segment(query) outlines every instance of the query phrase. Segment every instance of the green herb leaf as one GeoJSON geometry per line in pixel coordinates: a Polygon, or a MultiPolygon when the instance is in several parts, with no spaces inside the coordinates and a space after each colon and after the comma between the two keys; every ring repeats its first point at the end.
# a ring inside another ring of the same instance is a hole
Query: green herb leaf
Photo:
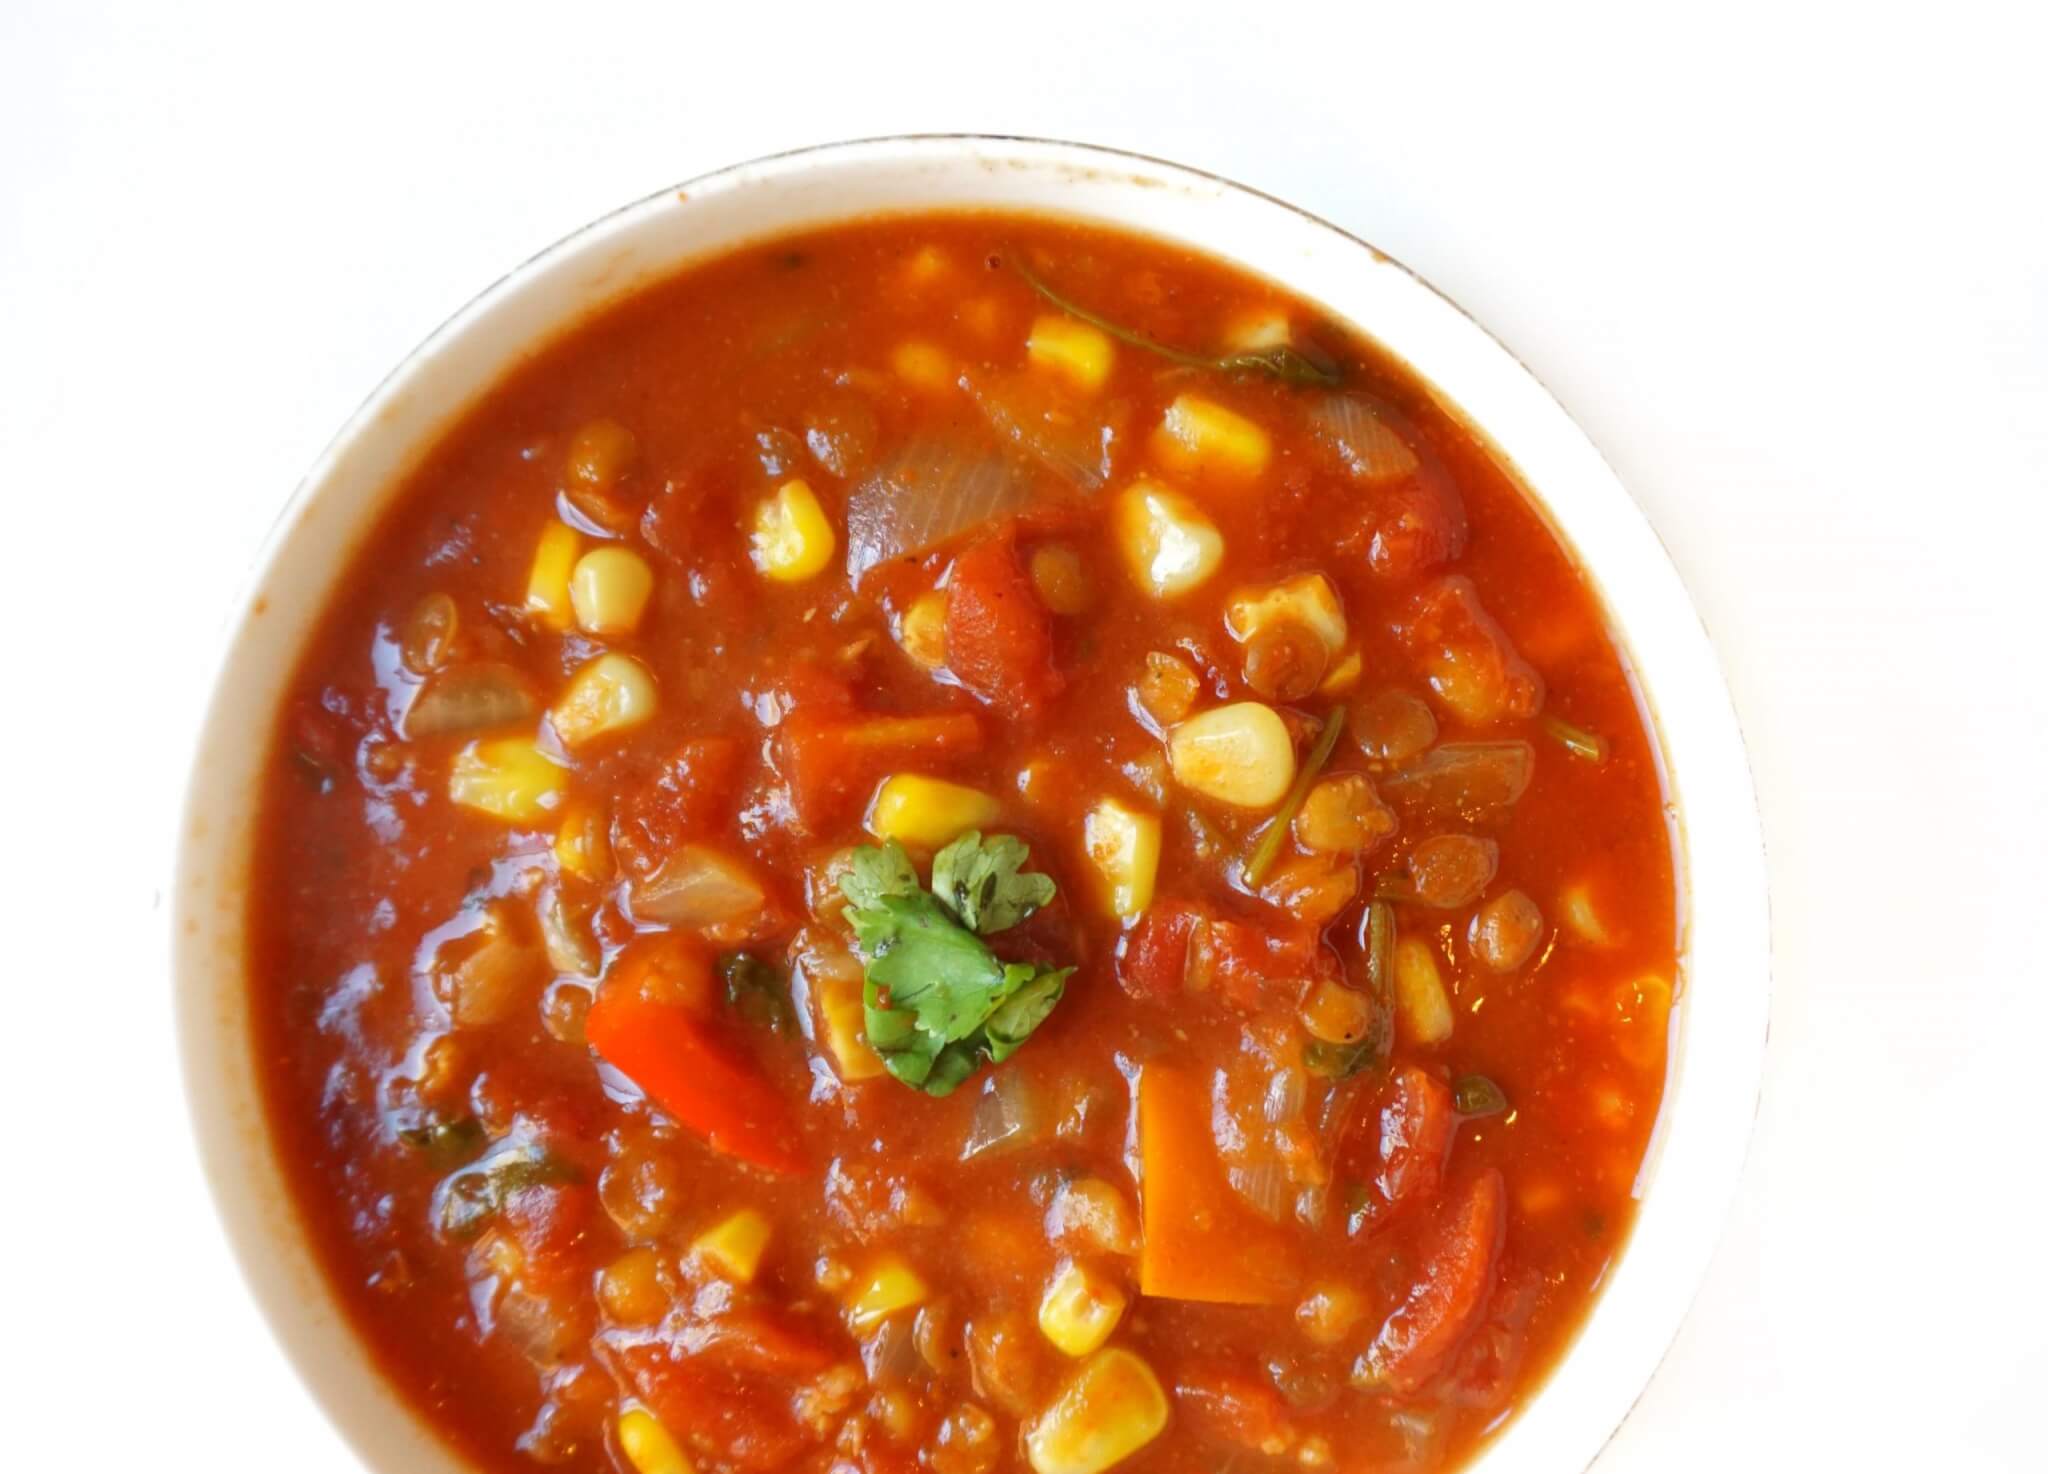
{"type": "Polygon", "coordinates": [[[479,1154],[489,1138],[481,1123],[473,1116],[452,1120],[439,1120],[398,1131],[397,1138],[402,1144],[419,1153],[435,1168],[446,1170],[465,1164],[479,1154]]]}
{"type": "Polygon", "coordinates": [[[1020,873],[1030,849],[1014,836],[1000,835],[985,839],[978,831],[968,831],[941,850],[934,860],[932,890],[936,899],[950,910],[965,927],[984,936],[1013,927],[1053,899],[1057,888],[1050,877],[1040,873],[1020,873]]]}
{"type": "Polygon", "coordinates": [[[992,932],[1015,924],[1057,894],[1050,877],[1019,872],[1029,850],[1015,837],[968,834],[942,852],[934,869],[935,895],[922,890],[908,855],[897,842],[857,849],[840,886],[865,966],[864,1019],[868,1041],[897,1079],[933,1095],[946,1095],[974,1073],[984,1058],[1001,1063],[1023,1043],[1059,1001],[1069,970],[1000,961],[970,926],[992,932]]]}
{"type": "Polygon", "coordinates": [[[436,1191],[436,1220],[443,1236],[457,1241],[476,1237],[516,1191],[529,1186],[580,1181],[580,1175],[572,1165],[539,1146],[527,1145],[510,1149],[445,1179],[436,1191]]]}
{"type": "Polygon", "coordinates": [[[1454,1088],[1454,1106],[1461,1116],[1472,1118],[1488,1116],[1505,1111],[1508,1107],[1508,1101],[1502,1088],[1489,1077],[1474,1074],[1462,1077],[1456,1081],[1454,1088]]]}
{"type": "Polygon", "coordinates": [[[1288,383],[1333,386],[1341,383],[1342,374],[1285,345],[1269,349],[1218,356],[1203,355],[1168,345],[1087,309],[1056,291],[1025,264],[1019,252],[1009,252],[1006,257],[1029,286],[1050,304],[1122,342],[1186,367],[1225,373],[1259,373],[1288,383]]]}

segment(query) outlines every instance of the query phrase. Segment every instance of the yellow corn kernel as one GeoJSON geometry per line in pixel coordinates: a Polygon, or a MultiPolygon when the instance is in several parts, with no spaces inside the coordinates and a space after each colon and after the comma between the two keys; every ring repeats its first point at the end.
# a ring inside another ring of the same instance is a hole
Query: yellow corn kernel
{"type": "Polygon", "coordinates": [[[613,859],[610,841],[610,816],[603,802],[571,802],[564,808],[553,845],[557,862],[563,870],[590,882],[603,883],[613,874],[613,859]]]}
{"type": "Polygon", "coordinates": [[[1593,905],[1589,886],[1582,882],[1566,889],[1562,894],[1559,909],[1562,920],[1571,931],[1584,940],[1597,946],[1609,946],[1614,941],[1593,905]]]}
{"type": "Polygon", "coordinates": [[[942,667],[946,659],[946,627],[948,604],[946,593],[939,590],[931,590],[921,595],[911,603],[898,620],[897,635],[899,645],[913,662],[928,671],[942,667]]]}
{"type": "Polygon", "coordinates": [[[836,533],[812,489],[802,479],[792,479],[758,504],[751,540],[751,557],[756,568],[765,576],[781,582],[799,582],[821,573],[831,560],[836,547],[836,533]]]}
{"type": "Polygon", "coordinates": [[[1112,915],[1127,921],[1141,914],[1152,900],[1161,851],[1161,823],[1156,815],[1135,811],[1113,798],[1105,798],[1099,801],[1084,819],[1083,840],[1085,851],[1099,873],[1104,900],[1112,915]]]}
{"type": "Polygon", "coordinates": [[[691,1245],[691,1252],[734,1283],[749,1284],[755,1279],[771,1238],[772,1228],[768,1218],[751,1208],[738,1210],[697,1237],[691,1245]]]}
{"type": "Polygon", "coordinates": [[[642,724],[655,714],[658,704],[657,689],[651,673],[637,659],[618,653],[605,653],[579,667],[550,711],[550,720],[559,739],[572,749],[642,724]]]}
{"type": "Polygon", "coordinates": [[[1432,1046],[1450,1037],[1453,1029],[1453,1014],[1434,952],[1426,941],[1407,937],[1397,943],[1394,955],[1394,985],[1397,1005],[1410,1043],[1432,1046]]]}
{"type": "Polygon", "coordinates": [[[1233,314],[1226,324],[1223,335],[1223,344],[1231,353],[1258,353],[1289,346],[1291,342],[1291,323],[1285,311],[1275,307],[1243,308],[1233,314]]]}
{"type": "Polygon", "coordinates": [[[654,589],[654,575],[645,561],[630,549],[604,545],[585,554],[575,564],[569,580],[569,596],[578,625],[588,633],[603,636],[630,634],[638,625],[654,589]]]}
{"type": "Polygon", "coordinates": [[[904,277],[908,283],[918,286],[929,285],[950,272],[951,262],[945,251],[936,245],[926,244],[918,249],[905,264],[904,277]]]}
{"type": "Polygon", "coordinates": [[[1254,422],[1207,399],[1185,393],[1177,397],[1168,408],[1153,438],[1154,455],[1169,469],[1185,471],[1216,471],[1239,477],[1254,476],[1264,470],[1271,456],[1271,437],[1254,422]]]}
{"type": "Polygon", "coordinates": [[[1026,1432],[1026,1453],[1035,1474],[1098,1474],[1143,1448],[1164,1430],[1169,1412],[1166,1394],[1148,1364],[1124,1348],[1102,1349],[1083,1364],[1026,1432]]]}
{"type": "Polygon", "coordinates": [[[1117,1327],[1127,1304],[1127,1295],[1116,1283],[1071,1260],[1063,1262],[1045,1291],[1037,1313],[1040,1330],[1055,1347],[1068,1356],[1083,1357],[1101,1347],[1117,1327]]]}
{"type": "Polygon", "coordinates": [[[1318,690],[1319,694],[1330,696],[1346,694],[1358,684],[1363,672],[1363,663],[1361,653],[1355,649],[1346,653],[1333,664],[1318,690]]]}
{"type": "Polygon", "coordinates": [[[1035,549],[1029,561],[1029,574],[1039,598],[1052,613],[1064,615],[1075,615],[1085,612],[1091,601],[1091,592],[1086,571],[1076,550],[1064,543],[1054,543],[1035,549]]]}
{"type": "Polygon", "coordinates": [[[653,1414],[643,1407],[631,1406],[620,1413],[617,1428],[619,1446],[637,1474],[694,1474],[694,1466],[668,1431],[653,1414]]]}
{"type": "Polygon", "coordinates": [[[1295,779],[1296,761],[1293,740],[1285,723],[1273,709],[1257,702],[1240,702],[1205,711],[1177,725],[1168,736],[1168,754],[1176,782],[1201,794],[1243,808],[1266,809],[1280,802],[1295,779]]]}
{"type": "Polygon", "coordinates": [[[929,1295],[926,1284],[898,1254],[885,1253],[871,1264],[867,1272],[854,1278],[852,1292],[846,1302],[850,1323],[856,1331],[871,1328],[897,1312],[923,1303],[929,1295]]]}
{"type": "Polygon", "coordinates": [[[1343,1282],[1329,1282],[1315,1287],[1296,1309],[1296,1318],[1304,1334],[1313,1342],[1327,1346],[1341,1343],[1362,1318],[1366,1308],[1358,1291],[1343,1282]]]}
{"type": "Polygon", "coordinates": [[[1212,576],[1224,558],[1224,537],[1193,501],[1158,484],[1141,479],[1121,494],[1114,511],[1114,532],[1137,584],[1158,599],[1172,598],[1193,590],[1212,576]]]}
{"type": "Polygon", "coordinates": [[[896,774],[885,780],[872,801],[866,819],[866,829],[881,840],[897,839],[908,846],[936,850],[967,830],[981,828],[993,822],[1001,812],[998,800],[983,791],[916,774],[896,774]]]}
{"type": "Polygon", "coordinates": [[[574,529],[559,521],[551,521],[541,534],[531,566],[525,602],[526,612],[538,623],[555,630],[566,630],[575,617],[570,594],[571,577],[580,552],[581,538],[574,529]]]}
{"type": "Polygon", "coordinates": [[[1134,1258],[1141,1248],[1137,1216],[1123,1192],[1098,1175],[1071,1180],[1060,1188],[1046,1217],[1047,1236],[1056,1242],[1134,1258]]]}
{"type": "Polygon", "coordinates": [[[1092,393],[1104,384],[1114,363],[1114,347],[1108,336],[1094,327],[1059,313],[1040,316],[1033,323],[1027,343],[1028,358],[1036,366],[1058,374],[1080,389],[1092,393]]]}
{"type": "Polygon", "coordinates": [[[875,1078],[886,1072],[881,1058],[866,1041],[862,989],[860,978],[827,977],[811,979],[811,989],[818,1013],[821,1039],[829,1052],[838,1077],[846,1083],[875,1078]]]}
{"type": "Polygon", "coordinates": [[[898,345],[891,354],[891,365],[897,375],[915,388],[928,392],[939,392],[954,387],[955,371],[945,352],[936,345],[924,340],[911,340],[898,345]]]}
{"type": "Polygon", "coordinates": [[[599,1276],[598,1298],[606,1313],[621,1324],[633,1326],[650,1325],[659,1320],[668,1309],[669,1297],[662,1284],[659,1258],[652,1248],[640,1246],[628,1250],[604,1269],[599,1276]]]}
{"type": "Polygon", "coordinates": [[[448,789],[452,802],[516,824],[535,824],[546,818],[561,802],[566,780],[563,769],[543,753],[533,738],[509,737],[471,742],[457,754],[451,766],[448,789]]]}
{"type": "Polygon", "coordinates": [[[1309,573],[1271,585],[1241,590],[1233,595],[1226,607],[1225,625],[1229,634],[1240,643],[1247,642],[1267,626],[1283,621],[1300,622],[1320,638],[1333,656],[1344,644],[1349,631],[1342,606],[1335,589],[1321,573],[1309,573]]]}

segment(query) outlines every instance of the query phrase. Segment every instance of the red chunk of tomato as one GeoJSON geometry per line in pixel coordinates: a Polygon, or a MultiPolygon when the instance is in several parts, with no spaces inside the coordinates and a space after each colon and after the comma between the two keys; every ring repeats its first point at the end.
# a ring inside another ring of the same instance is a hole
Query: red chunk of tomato
{"type": "Polygon", "coordinates": [[[765,1474],[789,1464],[814,1441],[790,1410],[792,1388],[774,1377],[733,1367],[715,1355],[675,1356],[670,1345],[657,1341],[620,1348],[616,1356],[624,1376],[637,1396],[689,1451],[718,1458],[720,1466],[748,1474],[765,1474]]]}
{"type": "Polygon", "coordinates": [[[1365,1195],[1352,1214],[1349,1227],[1354,1234],[1383,1227],[1411,1204],[1431,1200],[1440,1186],[1456,1120],[1454,1098],[1448,1086],[1424,1069],[1410,1066],[1396,1073],[1382,1098],[1363,1097],[1340,1143],[1337,1167],[1339,1180],[1361,1185],[1365,1195]]]}
{"type": "Polygon", "coordinates": [[[1375,494],[1366,552],[1368,564],[1376,574],[1391,580],[1420,576],[1460,557],[1465,549],[1468,528],[1464,510],[1455,486],[1420,477],[1413,477],[1375,494]]]}
{"type": "Polygon", "coordinates": [[[1268,1457],[1283,1454],[1297,1437],[1284,1400],[1269,1381],[1218,1367],[1197,1367],[1182,1371],[1175,1381],[1175,1407],[1198,1435],[1212,1442],[1223,1442],[1268,1457]]]}
{"type": "Polygon", "coordinates": [[[1002,535],[984,540],[962,553],[954,562],[948,588],[946,634],[946,665],[962,686],[988,704],[1032,720],[1041,714],[1063,689],[1066,681],[1054,661],[1052,621],[1020,562],[1012,536],[1002,535]]]}
{"type": "Polygon", "coordinates": [[[1200,908],[1181,902],[1154,903],[1119,941],[1116,957],[1116,974],[1123,989],[1136,997],[1166,998],[1179,993],[1185,981],[1189,942],[1193,932],[1202,919],[1200,908]]]}
{"type": "Polygon", "coordinates": [[[1412,1395],[1442,1369],[1484,1313],[1492,1289],[1505,1232],[1505,1190],[1500,1172],[1489,1168],[1445,1204],[1423,1251],[1420,1276],[1404,1301],[1385,1320],[1366,1355],[1367,1363],[1397,1395],[1412,1395]]]}
{"type": "Polygon", "coordinates": [[[1336,973],[1338,965],[1313,928],[1258,924],[1220,916],[1208,907],[1182,902],[1155,903],[1119,943],[1117,977],[1127,992],[1139,997],[1168,997],[1183,991],[1212,992],[1235,1007],[1251,1012],[1277,990],[1297,997],[1313,979],[1336,973]]]}
{"type": "Polygon", "coordinates": [[[930,716],[866,717],[803,709],[783,720],[772,745],[777,770],[787,783],[798,821],[812,833],[830,827],[859,801],[864,801],[880,778],[900,765],[923,764],[980,749],[982,737],[980,722],[967,712],[930,716]]]}
{"type": "Polygon", "coordinates": [[[1542,677],[1517,653],[1504,630],[1480,604],[1475,586],[1464,576],[1449,576],[1418,592],[1395,629],[1436,695],[1457,715],[1475,724],[1535,717],[1545,697],[1542,677]]]}
{"type": "Polygon", "coordinates": [[[628,869],[642,875],[649,873],[688,839],[704,837],[728,824],[738,804],[740,770],[744,754],[738,739],[714,736],[686,739],[664,761],[656,776],[621,804],[616,847],[628,869]]]}
{"type": "Polygon", "coordinates": [[[594,1206],[594,1192],[585,1184],[530,1184],[507,1195],[501,1217],[502,1226],[518,1246],[522,1257],[521,1281],[538,1292],[558,1290],[583,1276],[594,1206]]]}

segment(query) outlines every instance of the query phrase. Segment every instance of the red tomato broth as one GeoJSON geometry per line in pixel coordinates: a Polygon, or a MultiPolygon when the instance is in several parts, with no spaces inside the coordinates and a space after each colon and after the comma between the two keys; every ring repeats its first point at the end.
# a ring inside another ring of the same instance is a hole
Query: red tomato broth
{"type": "MultiPolygon", "coordinates": [[[[1488,897],[1519,886],[1543,912],[1536,957],[1505,975],[1481,969],[1464,941],[1471,912],[1394,903],[1399,935],[1431,942],[1454,1010],[1450,1039],[1419,1046],[1396,1019],[1392,1066],[1498,1081],[1510,1110],[1458,1124],[1431,1195],[1347,1236],[1341,1182],[1328,1184],[1327,1224],[1263,1223],[1300,1268],[1297,1295],[1260,1306],[1139,1295],[1134,1259],[1081,1255],[1131,1296],[1111,1340],[1147,1361],[1175,1409],[1162,1434],[1117,1467],[1166,1470],[1237,1451],[1256,1467],[1455,1467],[1537,1387],[1575,1333],[1630,1223],[1632,1186],[1662,1098],[1665,1016],[1677,977],[1674,855],[1652,736],[1592,590],[1490,448],[1388,356],[1267,285],[1165,244],[1032,219],[935,216],[857,224],[732,253],[636,294],[535,353],[440,439],[369,539],[304,656],[269,765],[251,911],[251,971],[271,1126],[320,1256],[379,1364],[438,1430],[484,1468],[628,1469],[614,1424],[645,1329],[615,1326],[596,1297],[600,1273],[635,1244],[653,1245],[684,1320],[708,1281],[684,1262],[693,1237],[738,1207],[758,1209],[774,1228],[758,1277],[729,1312],[784,1315],[838,1367],[861,1365],[841,1283],[887,1249],[916,1266],[943,1363],[904,1382],[900,1438],[865,1380],[814,1431],[791,1411],[798,1390],[836,1373],[763,1371],[704,1352],[696,1387],[751,1431],[723,1451],[672,1429],[704,1470],[738,1449],[746,1467],[1022,1469],[1019,1437],[1075,1366],[1038,1333],[1037,1302],[1061,1255],[1045,1228],[1063,1182],[1103,1179],[1140,1211],[1135,1086],[1151,1058],[1243,1093],[1271,1081],[1246,1040],[1300,1037],[1291,974],[1244,1012],[1215,990],[1135,997],[1118,983],[1119,923],[1103,914],[1081,827],[1102,794],[1165,816],[1154,908],[1188,902],[1277,935],[1303,926],[1227,882],[1267,814],[1232,810],[1177,786],[1129,690],[1152,650],[1190,657],[1202,685],[1196,710],[1252,699],[1221,610],[1234,590],[1319,571],[1337,588],[1364,677],[1345,699],[1429,688],[1395,626],[1438,576],[1460,573],[1545,685],[1544,710],[1606,739],[1603,763],[1573,757],[1527,718],[1472,723],[1433,698],[1439,742],[1523,738],[1535,747],[1535,778],[1508,811],[1472,824],[1387,798],[1401,827],[1362,857],[1363,889],[1326,930],[1328,967],[1356,980],[1362,901],[1431,833],[1477,832],[1500,849],[1488,897]],[[478,924],[477,905],[573,898],[608,969],[636,930],[619,889],[684,841],[740,858],[765,892],[750,933],[713,936],[782,966],[792,937],[833,934],[838,902],[813,903],[826,858],[857,842],[873,783],[903,769],[982,788],[1060,894],[995,950],[1076,969],[1063,1000],[1014,1057],[936,1099],[887,1077],[840,1081],[808,986],[794,989],[795,1033],[720,1018],[721,1035],[802,1122],[801,1170],[767,1171],[718,1152],[595,1063],[552,963],[502,1016],[455,1028],[433,982],[437,946],[478,924]],[[906,384],[891,350],[921,338],[973,373],[1017,371],[1033,319],[1057,314],[1004,259],[1020,248],[1062,294],[1158,340],[1207,350],[1246,309],[1280,309],[1370,397],[1420,461],[1406,488],[1454,489],[1470,529],[1454,562],[1401,577],[1369,567],[1360,510],[1379,504],[1306,431],[1301,386],[1182,368],[1120,342],[1104,387],[1078,402],[1119,425],[1107,488],[1089,493],[1037,471],[1032,504],[1001,536],[1077,552],[1089,594],[1085,613],[1042,616],[1050,651],[1028,636],[1030,700],[986,703],[1014,637],[978,638],[974,681],[935,680],[892,639],[911,603],[989,535],[973,529],[850,585],[842,569],[849,488],[804,445],[806,415],[864,405],[876,459],[917,433],[987,434],[965,392],[906,384]],[[470,734],[404,740],[399,628],[424,595],[456,600],[462,658],[511,664],[549,704],[581,663],[607,648],[642,658],[661,693],[651,722],[569,756],[570,798],[610,805],[617,872],[601,884],[563,875],[546,822],[508,825],[450,802],[447,771],[470,734]],[[558,511],[564,453],[578,427],[602,419],[631,428],[639,456],[619,495],[644,512],[622,538],[655,572],[653,600],[632,636],[555,633],[521,613],[536,542],[558,511]],[[1376,1334],[1442,1252],[1440,1220],[1489,1172],[1501,1174],[1504,1227],[1469,1325],[1430,1337],[1437,1365],[1353,1379],[1376,1334]],[[820,727],[856,716],[971,717],[979,740],[868,768],[833,752],[859,790],[805,813],[777,794],[790,711],[820,727]],[[573,1178],[526,1187],[470,1242],[436,1233],[436,1187],[451,1171],[396,1138],[401,1128],[474,1116],[498,1150],[538,1143],[573,1178]],[[1159,603],[1127,574],[1105,517],[1112,498],[1141,474],[1185,492],[1223,536],[1223,564],[1197,591],[1159,603]],[[1265,427],[1272,459],[1253,479],[1163,471],[1148,441],[1168,401],[1194,392],[1265,427]],[[839,535],[833,563],[806,582],[769,582],[748,561],[752,507],[792,475],[807,481],[839,535]],[[958,1160],[983,1086],[1005,1071],[1032,1082],[1064,1124],[1023,1150],[958,1160]],[[1357,1322],[1331,1346],[1305,1336],[1296,1302],[1332,1283],[1356,1293],[1357,1322]],[[1014,1320],[1014,1378],[969,1375],[966,1330],[1014,1320]],[[547,1302],[538,1339],[493,1296],[493,1253],[547,1302]],[[727,803],[682,776],[651,798],[679,751],[713,738],[727,803]],[[667,1186],[633,1232],[603,1203],[624,1193],[622,1159],[667,1186]],[[992,1446],[941,1436],[967,1403],[994,1421],[992,1446]],[[1585,886],[1607,939],[1575,934],[1561,897],[1585,886]],[[931,247],[947,264],[921,280],[914,263],[931,247]]],[[[1361,1122],[1392,1085],[1371,1072],[1338,1086],[1361,1122]]],[[[1344,734],[1326,772],[1384,776],[1344,734]]],[[[1312,718],[1338,699],[1317,694],[1282,708],[1312,718]]]]}

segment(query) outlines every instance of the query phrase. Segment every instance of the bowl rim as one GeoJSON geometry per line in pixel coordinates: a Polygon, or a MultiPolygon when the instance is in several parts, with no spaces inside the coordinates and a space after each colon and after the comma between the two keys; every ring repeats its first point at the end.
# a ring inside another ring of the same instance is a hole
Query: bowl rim
{"type": "MultiPolygon", "coordinates": [[[[1689,646],[1687,755],[1724,789],[1711,811],[1676,805],[1670,731],[1604,578],[1530,474],[1519,477],[1608,610],[1611,628],[1637,680],[1673,804],[1679,890],[1688,909],[1681,932],[1683,983],[1658,1127],[1638,1178],[1638,1220],[1557,1363],[1466,1466],[1473,1474],[1591,1464],[1633,1408],[1666,1356],[1701,1286],[1730,1214],[1755,1128],[1772,990],[1767,862],[1753,776],[1725,674],[1668,549],[1587,432],[1527,364],[1450,295],[1362,237],[1294,204],[1216,173],[1117,148],[1012,134],[904,133],[795,147],[714,169],[603,213],[513,266],[440,322],[374,386],[281,505],[236,599],[210,686],[179,820],[169,916],[177,1043],[185,1104],[211,1194],[244,1282],[300,1379],[344,1442],[373,1470],[472,1467],[447,1433],[425,1420],[362,1342],[317,1266],[297,1204],[247,1179],[260,1156],[277,1173],[269,1125],[247,1103],[212,1099],[218,1071],[235,1069],[231,1040],[247,1041],[240,985],[208,987],[220,930],[242,933],[239,876],[224,882],[205,856],[216,832],[209,813],[207,760],[221,747],[233,751],[238,675],[266,606],[264,588],[284,554],[308,535],[307,514],[344,461],[419,381],[430,391],[442,355],[522,292],[547,289],[546,275],[660,212],[754,185],[799,182],[807,171],[849,171],[872,162],[1073,172],[1109,180],[1112,187],[1165,184],[1288,216],[1295,227],[1394,272],[1451,314],[1527,387],[1573,443],[1579,465],[1648,567],[1632,571],[1680,602],[1686,619],[1659,635],[1689,646]],[[1687,1142],[1702,1151],[1684,1218],[1664,1223],[1658,1278],[1636,1288],[1654,1301],[1608,1354],[1628,1369],[1620,1381],[1578,1398],[1568,1418],[1544,1415],[1584,1352],[1629,1273],[1671,1152],[1670,1123],[1690,1058],[1696,1004],[1697,819],[1715,830],[1713,921],[1733,932],[1732,959],[1717,962],[1716,983],[1735,987],[1716,1007],[1717,1110],[1687,1142]],[[353,1346],[355,1373],[345,1378],[315,1370],[315,1361],[332,1360],[337,1337],[353,1346]]],[[[1321,296],[1211,240],[1186,243],[1317,302],[1321,296]]],[[[385,505],[356,496],[344,569],[385,505]]],[[[475,401],[456,397],[434,426],[412,437],[415,458],[475,401]]],[[[844,220],[947,210],[944,201],[898,208],[847,208],[844,220]]],[[[678,255],[657,277],[745,245],[737,236],[698,256],[678,255]]],[[[1145,225],[1079,210],[1066,217],[1146,235],[1145,225]]],[[[555,311],[545,337],[570,330],[593,309],[555,311]]],[[[1020,203],[977,207],[1059,216],[1060,208],[1020,203]]],[[[1416,372],[1464,413],[1464,399],[1418,367],[1416,372]]],[[[1656,675],[1679,674],[1677,652],[1658,657],[1656,675]]],[[[1467,418],[1489,436],[1494,426],[1476,409],[1467,418]]],[[[1374,325],[1337,313],[1378,342],[1374,325]]],[[[631,294],[646,278],[621,284],[611,300],[631,294]]],[[[304,645],[288,641],[287,668],[304,645]]]]}

